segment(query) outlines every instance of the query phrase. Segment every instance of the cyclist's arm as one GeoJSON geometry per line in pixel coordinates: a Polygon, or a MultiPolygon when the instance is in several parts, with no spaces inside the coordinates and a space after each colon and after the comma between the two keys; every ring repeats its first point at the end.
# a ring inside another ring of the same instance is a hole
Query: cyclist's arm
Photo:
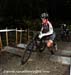
{"type": "Polygon", "coordinates": [[[41,34],[42,34],[43,28],[42,26],[40,33],[41,34]]]}

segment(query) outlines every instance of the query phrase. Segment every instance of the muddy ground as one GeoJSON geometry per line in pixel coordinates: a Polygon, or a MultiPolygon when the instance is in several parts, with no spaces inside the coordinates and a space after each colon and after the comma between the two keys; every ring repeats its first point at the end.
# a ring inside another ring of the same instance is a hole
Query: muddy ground
{"type": "MultiPolygon", "coordinates": [[[[33,52],[30,58],[26,64],[24,65],[19,64],[22,63],[20,62],[21,58],[21,57],[15,55],[10,53],[5,52],[1,53],[0,58],[0,75],[70,75],[69,72],[69,65],[62,64],[57,62],[54,62],[50,60],[51,55],[49,51],[45,50],[43,53],[39,54],[37,52],[33,52]]],[[[59,41],[61,42],[57,42],[58,46],[58,50],[71,50],[71,42],[65,42],[59,41]]]]}

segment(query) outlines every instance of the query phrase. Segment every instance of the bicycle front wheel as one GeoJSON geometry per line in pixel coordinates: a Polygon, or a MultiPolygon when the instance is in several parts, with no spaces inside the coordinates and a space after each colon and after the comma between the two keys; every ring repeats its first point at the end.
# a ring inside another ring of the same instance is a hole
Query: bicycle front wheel
{"type": "Polygon", "coordinates": [[[28,50],[25,50],[24,55],[22,57],[21,64],[25,64],[28,60],[30,57],[32,52],[28,50]]]}
{"type": "Polygon", "coordinates": [[[21,60],[21,64],[25,64],[28,60],[30,57],[32,53],[33,47],[33,42],[31,41],[27,46],[26,50],[25,50],[21,60]]]}

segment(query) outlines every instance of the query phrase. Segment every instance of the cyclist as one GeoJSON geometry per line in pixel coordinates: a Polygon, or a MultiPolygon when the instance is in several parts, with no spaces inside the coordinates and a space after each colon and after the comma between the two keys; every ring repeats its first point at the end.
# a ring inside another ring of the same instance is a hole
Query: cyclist
{"type": "Polygon", "coordinates": [[[61,26],[61,30],[66,31],[68,31],[69,30],[66,24],[62,24],[61,26]]]}
{"type": "Polygon", "coordinates": [[[69,30],[66,24],[62,24],[61,27],[61,38],[62,40],[66,37],[65,36],[69,37],[69,30]]]}
{"type": "Polygon", "coordinates": [[[48,18],[49,17],[48,13],[42,13],[41,15],[42,25],[40,33],[38,37],[39,37],[39,39],[47,38],[45,39],[49,41],[46,41],[48,49],[49,48],[51,47],[55,44],[53,42],[55,38],[55,35],[52,24],[51,23],[48,18]],[[49,38],[49,39],[48,40],[48,38],[49,38]]]}

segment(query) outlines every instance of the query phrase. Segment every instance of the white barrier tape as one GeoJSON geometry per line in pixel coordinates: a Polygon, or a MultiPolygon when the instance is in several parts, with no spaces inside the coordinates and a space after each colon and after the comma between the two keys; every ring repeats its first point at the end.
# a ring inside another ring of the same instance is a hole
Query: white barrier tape
{"type": "Polygon", "coordinates": [[[27,30],[22,30],[10,29],[2,29],[4,30],[0,30],[0,32],[6,32],[15,31],[22,32],[27,30]]]}
{"type": "Polygon", "coordinates": [[[26,30],[24,30],[17,30],[15,31],[22,32],[26,30]]]}
{"type": "MultiPolygon", "coordinates": [[[[23,30],[11,29],[2,29],[4,30],[0,30],[0,32],[7,32],[14,31],[23,32],[27,32],[27,30],[23,30]]],[[[35,31],[29,30],[29,32],[38,32],[40,31],[35,31]]]]}
{"type": "Polygon", "coordinates": [[[0,30],[0,32],[7,32],[12,31],[16,31],[16,29],[2,29],[4,30],[0,30]]]}

